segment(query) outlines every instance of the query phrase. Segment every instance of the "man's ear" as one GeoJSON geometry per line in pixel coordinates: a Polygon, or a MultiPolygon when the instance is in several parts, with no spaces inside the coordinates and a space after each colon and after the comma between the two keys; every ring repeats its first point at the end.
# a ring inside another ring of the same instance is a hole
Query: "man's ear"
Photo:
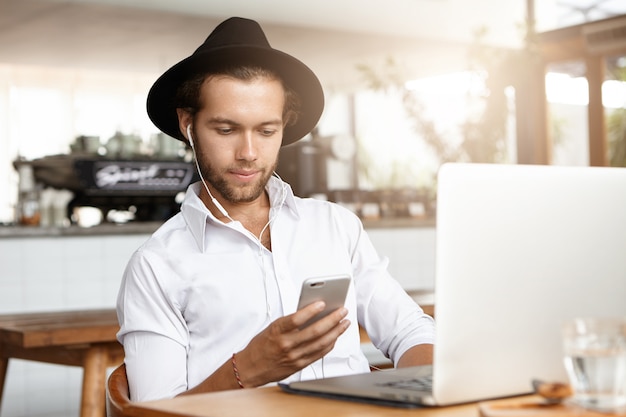
{"type": "Polygon", "coordinates": [[[176,108],[177,113],[179,125],[179,129],[182,134],[186,139],[189,144],[189,139],[187,136],[187,126],[193,123],[193,118],[190,112],[186,110],[181,108],[176,108]]]}

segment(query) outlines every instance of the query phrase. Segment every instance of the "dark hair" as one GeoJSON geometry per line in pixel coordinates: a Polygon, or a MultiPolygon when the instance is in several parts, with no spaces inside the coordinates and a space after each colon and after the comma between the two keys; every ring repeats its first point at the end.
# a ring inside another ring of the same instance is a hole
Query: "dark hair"
{"type": "Polygon", "coordinates": [[[245,81],[249,81],[258,78],[267,78],[279,81],[283,87],[285,98],[282,117],[286,127],[295,124],[298,118],[300,112],[301,100],[297,93],[283,82],[282,78],[275,72],[264,67],[247,65],[236,65],[238,66],[227,67],[198,74],[188,79],[179,86],[176,92],[175,99],[175,107],[184,109],[194,116],[201,109],[200,94],[200,90],[203,83],[209,78],[216,76],[226,76],[245,81]]]}

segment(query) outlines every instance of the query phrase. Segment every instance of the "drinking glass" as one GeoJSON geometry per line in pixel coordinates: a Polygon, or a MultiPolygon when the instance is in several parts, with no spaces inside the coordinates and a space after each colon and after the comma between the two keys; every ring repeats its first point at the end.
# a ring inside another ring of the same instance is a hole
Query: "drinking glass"
{"type": "Polygon", "coordinates": [[[564,361],[570,383],[574,392],[574,402],[588,409],[607,412],[626,411],[626,317],[623,318],[580,318],[569,321],[563,325],[564,361]]]}

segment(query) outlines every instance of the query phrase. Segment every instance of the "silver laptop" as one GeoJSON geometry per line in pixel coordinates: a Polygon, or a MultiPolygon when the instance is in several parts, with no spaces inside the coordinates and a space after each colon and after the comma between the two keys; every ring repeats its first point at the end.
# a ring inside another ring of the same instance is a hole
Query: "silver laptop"
{"type": "Polygon", "coordinates": [[[626,316],[626,169],[617,168],[476,164],[445,164],[440,170],[438,178],[435,306],[437,340],[433,366],[380,371],[365,374],[291,383],[281,387],[286,391],[402,406],[446,405],[512,396],[532,392],[532,379],[551,381],[567,381],[562,359],[560,327],[565,319],[581,316],[626,316]],[[410,389],[406,381],[430,374],[432,378],[432,389],[410,389]]]}

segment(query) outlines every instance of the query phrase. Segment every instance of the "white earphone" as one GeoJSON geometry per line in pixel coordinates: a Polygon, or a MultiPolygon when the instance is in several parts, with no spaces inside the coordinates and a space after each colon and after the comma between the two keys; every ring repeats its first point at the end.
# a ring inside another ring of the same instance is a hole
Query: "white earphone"
{"type": "Polygon", "coordinates": [[[191,132],[191,124],[188,124],[186,130],[187,135],[187,139],[188,139],[193,150],[194,145],[193,142],[193,140],[191,132]]]}
{"type": "Polygon", "coordinates": [[[197,170],[205,189],[209,195],[212,202],[219,211],[223,215],[232,221],[234,221],[230,216],[226,210],[212,194],[209,189],[205,181],[201,172],[195,151],[193,140],[191,132],[191,124],[188,124],[186,130],[187,138],[194,153],[194,158],[196,165],[197,170]]]}

